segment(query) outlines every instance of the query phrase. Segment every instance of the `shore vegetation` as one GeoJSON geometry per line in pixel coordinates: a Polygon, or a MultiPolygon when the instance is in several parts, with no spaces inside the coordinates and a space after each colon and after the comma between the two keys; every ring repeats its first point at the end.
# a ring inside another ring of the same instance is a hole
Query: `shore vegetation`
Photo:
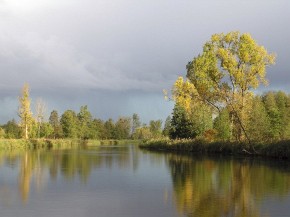
{"type": "Polygon", "coordinates": [[[263,155],[279,157],[289,157],[288,147],[290,142],[290,95],[282,91],[270,91],[260,94],[253,92],[262,84],[267,86],[266,68],[275,63],[276,55],[267,51],[264,47],[260,45],[247,33],[230,32],[212,35],[211,39],[204,44],[202,52],[186,65],[186,78],[179,76],[173,86],[170,96],[165,90],[165,97],[175,102],[167,139],[151,140],[146,142],[142,147],[157,149],[180,151],[234,153],[241,153],[253,155],[263,155]]]}

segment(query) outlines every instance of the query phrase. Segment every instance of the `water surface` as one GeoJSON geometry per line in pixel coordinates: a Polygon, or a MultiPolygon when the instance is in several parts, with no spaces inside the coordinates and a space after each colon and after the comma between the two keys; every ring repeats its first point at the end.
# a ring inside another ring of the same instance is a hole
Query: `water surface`
{"type": "Polygon", "coordinates": [[[208,216],[212,217],[233,216],[289,216],[290,210],[290,170],[289,163],[285,161],[269,161],[254,159],[216,157],[203,157],[162,153],[155,153],[141,150],[135,145],[125,145],[121,146],[105,146],[74,150],[45,150],[0,152],[0,216],[13,217],[56,216],[63,217],[96,216],[105,217],[174,216],[208,216]]]}

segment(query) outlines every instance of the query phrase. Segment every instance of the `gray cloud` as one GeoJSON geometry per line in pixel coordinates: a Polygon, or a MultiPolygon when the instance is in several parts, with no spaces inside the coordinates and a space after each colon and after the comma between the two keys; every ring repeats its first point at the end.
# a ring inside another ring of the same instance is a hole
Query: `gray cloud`
{"type": "MultiPolygon", "coordinates": [[[[290,18],[289,12],[290,2],[286,0],[268,1],[235,1],[223,0],[217,1],[209,0],[205,1],[143,0],[139,1],[127,0],[61,0],[37,0],[1,0],[0,5],[0,25],[1,29],[0,40],[0,101],[1,113],[0,120],[4,121],[13,116],[11,108],[17,104],[17,95],[24,82],[29,82],[34,95],[46,97],[50,104],[57,106],[56,102],[61,104],[58,109],[62,110],[73,105],[88,104],[97,99],[103,108],[97,112],[105,118],[107,113],[113,116],[135,110],[149,116],[142,106],[151,105],[152,112],[164,116],[162,109],[154,109],[163,88],[169,89],[178,75],[185,75],[185,64],[200,52],[204,43],[209,39],[211,34],[236,30],[243,32],[250,32],[257,42],[263,45],[271,52],[277,52],[277,64],[270,69],[268,76],[271,84],[269,88],[289,90],[290,79],[288,75],[290,66],[288,59],[290,55],[290,45],[288,41],[290,34],[289,26],[290,18]],[[118,101],[118,109],[109,113],[107,107],[112,106],[112,101],[118,101]],[[136,100],[137,105],[132,106],[132,99],[136,100]]],[[[172,105],[164,104],[160,102],[159,106],[169,115],[172,105]]]]}

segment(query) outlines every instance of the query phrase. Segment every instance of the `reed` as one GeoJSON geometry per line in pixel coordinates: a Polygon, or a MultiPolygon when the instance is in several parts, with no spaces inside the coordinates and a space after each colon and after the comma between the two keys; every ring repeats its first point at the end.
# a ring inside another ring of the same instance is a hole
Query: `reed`
{"type": "Polygon", "coordinates": [[[31,139],[27,140],[23,139],[0,139],[0,148],[1,150],[22,149],[34,149],[45,148],[49,149],[53,148],[58,149],[65,149],[82,147],[87,146],[113,145],[139,144],[141,142],[138,140],[92,140],[70,139],[31,139]]]}
{"type": "Polygon", "coordinates": [[[205,140],[199,139],[180,139],[176,140],[164,139],[160,139],[158,140],[149,140],[140,145],[140,149],[141,148],[158,151],[183,152],[198,152],[202,154],[211,153],[231,155],[261,156],[268,157],[284,159],[290,159],[290,140],[277,141],[273,142],[263,143],[256,143],[251,145],[250,147],[248,143],[238,142],[223,141],[213,142],[209,142],[205,140]]]}

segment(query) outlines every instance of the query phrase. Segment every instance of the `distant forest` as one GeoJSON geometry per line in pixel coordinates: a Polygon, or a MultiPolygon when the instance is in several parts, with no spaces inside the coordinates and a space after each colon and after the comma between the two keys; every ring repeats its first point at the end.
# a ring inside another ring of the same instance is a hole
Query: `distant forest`
{"type": "Polygon", "coordinates": [[[66,110],[63,114],[59,115],[58,111],[54,110],[50,113],[48,120],[45,120],[45,103],[41,100],[36,100],[35,113],[33,116],[30,108],[29,85],[25,84],[22,90],[21,95],[19,98],[19,109],[18,114],[20,118],[20,122],[18,123],[13,119],[0,127],[0,138],[12,139],[27,138],[25,139],[34,138],[50,138],[54,139],[65,138],[94,139],[99,139],[103,140],[110,139],[144,139],[157,138],[161,137],[163,132],[162,127],[162,120],[150,120],[149,125],[141,123],[139,115],[135,113],[130,117],[119,117],[117,121],[110,119],[106,120],[106,121],[93,117],[87,106],[81,106],[79,112],[76,112],[72,110],[66,110]]]}

